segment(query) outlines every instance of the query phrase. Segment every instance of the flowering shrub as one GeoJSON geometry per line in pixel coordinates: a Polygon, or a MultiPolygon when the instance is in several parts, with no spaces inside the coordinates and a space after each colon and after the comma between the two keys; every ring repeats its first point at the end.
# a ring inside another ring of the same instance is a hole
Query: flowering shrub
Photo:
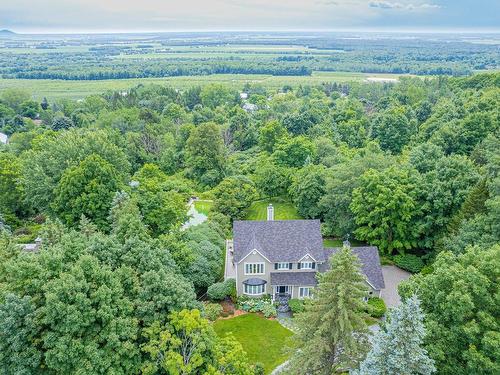
{"type": "Polygon", "coordinates": [[[260,298],[251,298],[246,296],[238,297],[238,307],[242,310],[250,312],[262,312],[267,318],[276,316],[276,308],[272,302],[271,297],[267,296],[260,298]]]}
{"type": "Polygon", "coordinates": [[[263,306],[261,311],[266,318],[268,318],[275,317],[277,314],[277,310],[274,304],[271,304],[265,303],[263,306]]]}

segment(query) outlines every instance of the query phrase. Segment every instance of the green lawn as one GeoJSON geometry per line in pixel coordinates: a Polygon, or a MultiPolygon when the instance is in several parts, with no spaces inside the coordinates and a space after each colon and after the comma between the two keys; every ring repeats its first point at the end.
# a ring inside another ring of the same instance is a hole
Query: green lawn
{"type": "MultiPolygon", "coordinates": [[[[324,238],[323,241],[323,246],[328,248],[329,247],[342,247],[343,245],[343,240],[334,238],[324,238]]],[[[359,241],[355,239],[351,239],[350,242],[351,246],[353,247],[366,246],[367,244],[361,241],[359,241]]]]}
{"type": "Polygon", "coordinates": [[[213,205],[213,201],[209,201],[202,200],[198,201],[195,201],[194,204],[196,210],[200,213],[208,216],[209,213],[213,205]]]}
{"type": "Polygon", "coordinates": [[[331,247],[331,248],[336,247],[341,247],[343,242],[342,240],[338,239],[328,238],[324,238],[323,241],[323,246],[328,248],[331,247]]]}
{"type": "Polygon", "coordinates": [[[267,220],[267,206],[272,203],[274,207],[274,212],[275,220],[291,220],[302,219],[295,208],[292,203],[281,198],[272,198],[253,202],[247,211],[246,220],[267,220]]]}
{"type": "Polygon", "coordinates": [[[214,323],[214,328],[218,335],[222,337],[227,333],[232,332],[236,339],[240,342],[247,354],[251,363],[259,362],[263,364],[267,375],[276,367],[286,360],[287,356],[284,350],[287,338],[291,336],[292,332],[282,326],[275,320],[268,320],[256,314],[246,314],[231,319],[219,320],[214,323]]]}

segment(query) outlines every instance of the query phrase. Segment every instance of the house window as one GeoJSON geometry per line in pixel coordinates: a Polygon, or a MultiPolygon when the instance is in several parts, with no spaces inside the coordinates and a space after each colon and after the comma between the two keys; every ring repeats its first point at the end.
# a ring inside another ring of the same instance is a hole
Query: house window
{"type": "Polygon", "coordinates": [[[288,270],[292,269],[292,263],[286,263],[282,262],[280,263],[275,263],[275,270],[288,270]]]}
{"type": "Polygon", "coordinates": [[[311,289],[310,287],[300,287],[299,290],[299,297],[302,298],[308,298],[312,296],[311,289]]]}
{"type": "Polygon", "coordinates": [[[264,263],[245,263],[245,275],[259,275],[264,274],[264,263]]]}
{"type": "Polygon", "coordinates": [[[302,269],[315,269],[315,262],[305,261],[307,262],[300,262],[299,264],[299,268],[302,269]]]}
{"type": "Polygon", "coordinates": [[[244,284],[244,293],[248,295],[260,295],[265,293],[265,284],[263,285],[250,285],[244,284]]]}

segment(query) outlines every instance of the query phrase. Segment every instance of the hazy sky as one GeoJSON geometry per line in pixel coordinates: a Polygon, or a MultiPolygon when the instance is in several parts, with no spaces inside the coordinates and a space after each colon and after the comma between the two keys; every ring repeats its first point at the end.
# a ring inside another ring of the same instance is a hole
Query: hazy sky
{"type": "Polygon", "coordinates": [[[202,30],[304,30],[308,29],[325,30],[354,29],[441,30],[447,29],[474,30],[500,30],[500,0],[389,0],[385,1],[345,0],[0,0],[0,27],[19,32],[135,31],[202,30]]]}

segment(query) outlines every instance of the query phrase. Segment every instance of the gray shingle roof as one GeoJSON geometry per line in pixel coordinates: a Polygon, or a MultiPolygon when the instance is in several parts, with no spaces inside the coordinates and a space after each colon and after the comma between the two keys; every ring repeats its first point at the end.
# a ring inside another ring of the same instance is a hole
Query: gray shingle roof
{"type": "MultiPolygon", "coordinates": [[[[368,281],[375,289],[379,290],[385,288],[385,285],[380,262],[378,250],[376,246],[367,246],[365,247],[352,247],[351,249],[353,253],[357,255],[360,260],[362,267],[362,271],[367,277],[368,281]]],[[[328,259],[333,254],[341,250],[341,248],[325,248],[325,252],[328,259]]],[[[329,262],[326,262],[320,266],[319,271],[324,272],[330,267],[329,262]]]]}
{"type": "Polygon", "coordinates": [[[319,220],[276,220],[274,221],[235,221],[233,224],[234,248],[234,260],[237,262],[241,261],[250,251],[256,249],[263,255],[272,262],[296,262],[309,253],[316,261],[321,262],[326,260],[325,253],[323,247],[319,220]]]}
{"type": "Polygon", "coordinates": [[[316,272],[271,272],[270,277],[270,285],[281,285],[304,286],[314,286],[317,284],[316,277],[316,272]]]}

